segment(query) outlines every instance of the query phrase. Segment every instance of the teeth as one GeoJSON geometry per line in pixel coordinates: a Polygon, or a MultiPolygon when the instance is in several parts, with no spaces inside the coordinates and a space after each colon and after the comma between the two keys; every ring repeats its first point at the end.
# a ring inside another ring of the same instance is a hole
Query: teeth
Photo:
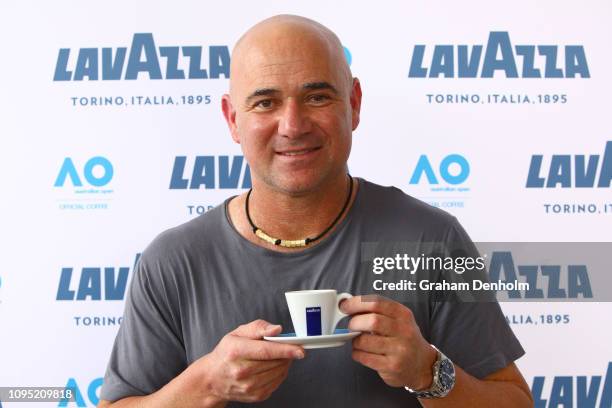
{"type": "Polygon", "coordinates": [[[284,155],[290,156],[294,156],[304,154],[312,150],[310,149],[306,149],[308,150],[304,150],[292,152],[287,152],[281,153],[284,155]]]}

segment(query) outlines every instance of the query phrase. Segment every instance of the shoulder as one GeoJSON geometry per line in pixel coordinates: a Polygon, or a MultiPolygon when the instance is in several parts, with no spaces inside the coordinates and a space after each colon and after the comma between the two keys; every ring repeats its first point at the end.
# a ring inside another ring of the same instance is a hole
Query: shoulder
{"type": "Polygon", "coordinates": [[[396,231],[403,235],[409,231],[416,237],[434,239],[439,239],[447,235],[450,231],[459,227],[458,221],[454,216],[443,210],[432,206],[405,193],[397,187],[379,185],[360,178],[360,186],[362,195],[359,207],[360,217],[365,218],[365,222],[375,229],[382,229],[386,231],[396,231]]]}

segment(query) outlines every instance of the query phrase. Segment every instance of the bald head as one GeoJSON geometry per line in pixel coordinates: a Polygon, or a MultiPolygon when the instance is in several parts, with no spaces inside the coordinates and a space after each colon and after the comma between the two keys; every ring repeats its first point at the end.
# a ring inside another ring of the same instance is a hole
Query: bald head
{"type": "Polygon", "coordinates": [[[335,34],[321,24],[302,17],[282,15],[264,20],[247,31],[240,39],[233,50],[230,78],[230,94],[222,96],[222,110],[234,141],[239,144],[250,167],[253,188],[261,192],[262,186],[272,192],[294,195],[321,190],[325,186],[334,191],[342,191],[346,183],[347,163],[352,141],[352,131],[358,127],[361,102],[361,90],[359,80],[351,75],[341,43],[335,34]]]}
{"type": "Polygon", "coordinates": [[[234,95],[235,82],[234,78],[239,78],[256,63],[260,66],[267,63],[270,65],[297,62],[301,59],[320,58],[325,62],[339,71],[344,83],[339,85],[349,90],[352,82],[352,75],[345,56],[343,47],[339,39],[330,29],[315,21],[303,17],[291,15],[278,15],[262,21],[250,28],[237,42],[232,53],[230,75],[230,94],[234,95]],[[282,60],[274,57],[285,56],[282,60]]]}

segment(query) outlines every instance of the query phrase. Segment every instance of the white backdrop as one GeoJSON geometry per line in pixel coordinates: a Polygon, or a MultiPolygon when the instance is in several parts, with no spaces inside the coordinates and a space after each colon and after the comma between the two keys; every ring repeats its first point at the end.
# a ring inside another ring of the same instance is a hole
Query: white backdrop
{"type": "MultiPolygon", "coordinates": [[[[189,76],[190,61],[184,47],[201,47],[201,66],[211,77],[210,46],[231,48],[241,33],[260,19],[284,12],[311,17],[335,30],[350,53],[352,73],[361,79],[364,97],[361,125],[355,133],[350,164],[351,173],[381,184],[394,185],[457,216],[475,241],[606,242],[612,239],[612,199],[610,183],[597,187],[598,180],[612,170],[612,153],[604,160],[605,143],[612,140],[610,109],[612,58],[610,51],[612,6],[607,2],[474,2],[422,4],[395,2],[358,3],[345,1],[226,3],[186,2],[109,2],[98,4],[60,0],[55,2],[11,1],[0,4],[0,148],[2,265],[0,271],[0,386],[77,386],[83,399],[68,406],[94,406],[123,307],[122,281],[117,288],[119,300],[113,300],[104,283],[132,273],[135,258],[160,231],[191,219],[200,211],[242,191],[246,170],[239,147],[232,142],[220,112],[220,97],[228,88],[228,78],[169,79],[166,54],[179,51],[176,67],[189,76]],[[161,79],[150,79],[148,72],[140,72],[136,80],[128,79],[128,60],[136,33],[151,33],[153,54],[135,53],[137,60],[159,61],[161,79]],[[552,166],[551,174],[571,175],[569,185],[550,188],[525,188],[533,155],[543,155],[539,175],[547,178],[555,155],[568,155],[569,168],[552,166]],[[190,179],[194,164],[199,161],[213,181],[197,189],[169,188],[177,157],[185,157],[180,178],[190,179]],[[425,46],[423,67],[453,65],[453,77],[415,78],[408,75],[416,44],[425,46]],[[468,45],[468,56],[480,45],[482,52],[476,78],[459,78],[459,45],[468,45]],[[599,155],[594,187],[576,187],[579,156],[599,155]],[[102,80],[108,47],[114,58],[121,47],[127,48],[119,80],[102,80]],[[444,181],[461,173],[458,163],[449,165],[449,176],[441,173],[440,164],[448,155],[459,155],[470,168],[458,185],[444,181]],[[490,33],[507,32],[510,54],[494,51],[485,62],[490,33]],[[423,154],[439,184],[431,184],[424,174],[417,183],[409,183],[423,154]],[[495,60],[502,66],[516,65],[518,78],[499,68],[493,78],[482,77],[482,66],[495,60]],[[542,78],[525,78],[523,53],[531,53],[542,78]],[[225,159],[237,167],[235,177],[221,185],[225,159]],[[580,46],[586,58],[565,60],[566,46],[580,46]],[[581,72],[574,77],[550,78],[555,66],[565,76],[575,64],[581,72]],[[467,98],[477,103],[448,103],[449,98],[467,98]],[[56,71],[72,80],[53,80],[56,71]],[[65,66],[59,56],[70,52],[65,66]],[[555,212],[564,205],[574,212],[555,212]],[[494,93],[500,103],[487,103],[494,93]],[[554,50],[558,58],[545,58],[554,50]]],[[[612,356],[611,303],[503,303],[502,307],[528,354],[517,362],[536,394],[536,406],[609,406],[612,400],[612,356]],[[521,318],[568,314],[569,323],[519,324],[521,318]],[[595,391],[585,397],[583,381],[595,391]]]]}

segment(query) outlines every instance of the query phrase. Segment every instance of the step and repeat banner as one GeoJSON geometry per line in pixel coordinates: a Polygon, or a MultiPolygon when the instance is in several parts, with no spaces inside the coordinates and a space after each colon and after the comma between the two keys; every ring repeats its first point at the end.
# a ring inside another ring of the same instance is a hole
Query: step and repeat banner
{"type": "MultiPolygon", "coordinates": [[[[238,146],[232,142],[220,109],[221,96],[228,90],[231,49],[241,34],[259,20],[282,12],[306,16],[325,24],[339,35],[354,76],[359,77],[363,88],[362,123],[353,135],[353,149],[349,164],[351,173],[383,185],[392,185],[456,216],[475,242],[510,243],[497,251],[498,273],[535,284],[529,293],[515,293],[501,308],[527,353],[517,363],[531,386],[537,407],[610,407],[612,403],[612,303],[597,294],[612,290],[588,266],[596,260],[600,274],[612,273],[609,261],[612,236],[612,52],[612,4],[602,1],[576,2],[439,3],[315,1],[305,2],[260,1],[255,3],[193,2],[122,2],[98,4],[60,0],[55,2],[11,1],[0,4],[0,149],[2,262],[0,268],[0,387],[71,386],[76,390],[76,401],[39,403],[35,406],[96,406],[112,343],[121,324],[125,295],[139,254],[159,232],[197,217],[228,198],[250,188],[250,172],[238,146]],[[514,245],[526,243],[566,243],[561,255],[526,260],[514,245]]],[[[26,406],[3,401],[3,407],[26,406]]]]}

